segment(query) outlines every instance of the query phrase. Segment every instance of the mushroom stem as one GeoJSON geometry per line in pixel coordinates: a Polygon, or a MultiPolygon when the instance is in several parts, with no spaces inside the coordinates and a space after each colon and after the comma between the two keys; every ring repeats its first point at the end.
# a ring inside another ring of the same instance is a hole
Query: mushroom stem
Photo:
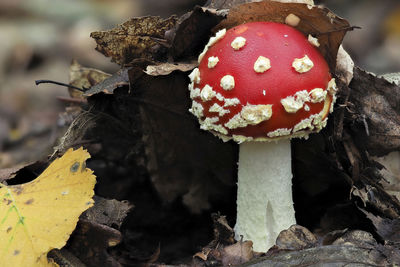
{"type": "Polygon", "coordinates": [[[237,210],[237,221],[235,227],[235,239],[240,240],[242,235],[244,240],[252,240],[254,251],[261,252],[265,252],[274,245],[277,237],[280,232],[285,229],[296,223],[294,213],[292,194],[292,190],[291,151],[290,140],[285,139],[277,142],[247,142],[240,144],[239,151],[237,210]]]}

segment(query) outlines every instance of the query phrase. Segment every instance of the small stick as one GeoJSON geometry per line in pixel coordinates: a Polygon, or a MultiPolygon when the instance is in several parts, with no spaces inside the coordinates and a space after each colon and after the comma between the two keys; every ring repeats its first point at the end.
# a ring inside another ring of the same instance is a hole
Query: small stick
{"type": "Polygon", "coordinates": [[[44,83],[49,83],[58,85],[67,87],[72,88],[78,90],[82,92],[84,92],[88,89],[86,88],[82,88],[84,89],[71,85],[60,82],[49,80],[35,80],[35,84],[38,85],[44,83]]]}

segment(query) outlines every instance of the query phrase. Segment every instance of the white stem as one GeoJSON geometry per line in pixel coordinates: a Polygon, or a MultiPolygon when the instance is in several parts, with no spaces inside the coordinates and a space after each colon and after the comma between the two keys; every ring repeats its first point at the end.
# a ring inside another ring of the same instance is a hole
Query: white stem
{"type": "Polygon", "coordinates": [[[238,187],[237,204],[237,221],[235,227],[235,238],[239,241],[242,235],[244,240],[252,240],[254,251],[261,252],[265,252],[274,245],[279,232],[285,229],[296,223],[295,220],[292,196],[292,188],[291,153],[290,140],[281,140],[277,142],[243,142],[239,147],[238,187]]]}

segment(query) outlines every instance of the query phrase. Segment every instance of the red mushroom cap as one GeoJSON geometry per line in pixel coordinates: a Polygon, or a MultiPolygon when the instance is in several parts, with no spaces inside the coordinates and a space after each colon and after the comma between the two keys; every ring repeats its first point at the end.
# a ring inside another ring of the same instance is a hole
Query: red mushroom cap
{"type": "Polygon", "coordinates": [[[189,86],[190,94],[193,101],[191,112],[198,117],[202,129],[208,130],[225,140],[233,139],[239,142],[247,140],[275,140],[281,138],[304,137],[313,132],[319,132],[326,124],[327,116],[335,100],[336,85],[329,72],[329,67],[315,45],[319,45],[317,40],[311,36],[307,39],[300,31],[284,24],[268,22],[253,22],[237,26],[228,30],[222,30],[212,37],[199,58],[199,66],[189,76],[192,82],[189,86]]]}

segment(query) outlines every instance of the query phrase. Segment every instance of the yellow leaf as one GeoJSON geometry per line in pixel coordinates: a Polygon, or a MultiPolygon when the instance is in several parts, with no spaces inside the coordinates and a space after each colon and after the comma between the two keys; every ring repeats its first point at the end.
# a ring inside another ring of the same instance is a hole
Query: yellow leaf
{"type": "Polygon", "coordinates": [[[96,181],[93,171],[87,168],[85,162],[90,156],[88,152],[81,148],[74,151],[70,149],[60,158],[56,159],[38,178],[26,184],[10,186],[1,185],[0,191],[0,266],[56,266],[56,264],[47,261],[47,252],[54,248],[60,248],[64,246],[70,235],[75,228],[80,214],[93,205],[94,186],[96,181]]]}

